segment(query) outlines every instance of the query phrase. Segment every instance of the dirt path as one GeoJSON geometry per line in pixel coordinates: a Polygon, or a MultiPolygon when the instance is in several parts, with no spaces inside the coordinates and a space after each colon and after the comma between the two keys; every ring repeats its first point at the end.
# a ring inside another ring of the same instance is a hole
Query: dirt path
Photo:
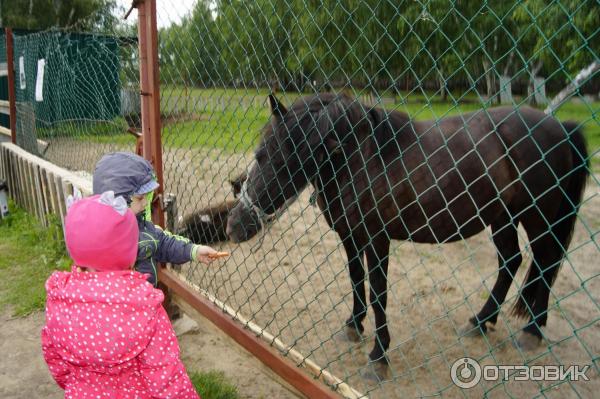
{"type": "MultiPolygon", "coordinates": [[[[0,315],[0,351],[3,355],[0,360],[0,399],[58,399],[63,397],[63,392],[54,382],[48,371],[42,356],[39,334],[44,322],[44,312],[38,312],[24,318],[11,318],[9,313],[5,311],[0,315]]],[[[228,379],[237,386],[241,398],[298,398],[288,388],[273,380],[260,362],[238,347],[227,337],[222,335],[211,323],[200,323],[198,332],[185,334],[179,338],[183,360],[189,372],[216,370],[223,371],[228,379]]]]}

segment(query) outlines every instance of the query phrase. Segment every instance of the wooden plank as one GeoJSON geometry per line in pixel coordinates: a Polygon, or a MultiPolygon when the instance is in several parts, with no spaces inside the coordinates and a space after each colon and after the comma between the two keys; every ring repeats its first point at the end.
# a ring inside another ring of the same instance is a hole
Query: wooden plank
{"type": "Polygon", "coordinates": [[[29,201],[28,192],[29,182],[28,182],[26,170],[24,165],[25,161],[22,157],[16,157],[16,161],[18,168],[17,172],[18,174],[18,185],[17,189],[21,194],[21,199],[22,203],[20,204],[26,211],[31,212],[30,202],[29,201]]]}
{"type": "Polygon", "coordinates": [[[35,215],[38,220],[40,219],[40,215],[38,209],[36,198],[35,181],[34,179],[32,166],[28,159],[24,161],[25,170],[27,174],[27,178],[29,183],[27,189],[30,200],[31,212],[35,215]]]}
{"type": "Polygon", "coordinates": [[[61,220],[62,225],[64,226],[64,221],[66,214],[66,199],[64,195],[64,193],[62,189],[62,180],[59,176],[55,176],[54,179],[54,184],[57,196],[57,200],[59,208],[59,212],[61,220]]]}
{"type": "Polygon", "coordinates": [[[2,162],[4,166],[4,171],[6,180],[8,184],[9,196],[14,199],[14,195],[13,186],[14,183],[10,163],[10,153],[4,146],[0,146],[0,149],[2,158],[2,162]]]}
{"type": "Polygon", "coordinates": [[[17,203],[17,197],[16,182],[17,178],[16,173],[16,167],[13,160],[13,153],[9,151],[6,147],[2,146],[2,148],[5,152],[4,153],[6,165],[6,169],[8,174],[8,191],[13,200],[17,203]]]}
{"type": "Polygon", "coordinates": [[[52,213],[59,216],[59,209],[57,197],[56,192],[56,188],[54,182],[54,175],[48,170],[44,169],[44,173],[45,181],[47,187],[50,207],[52,213]]]}
{"type": "Polygon", "coordinates": [[[16,186],[15,167],[12,162],[13,162],[13,153],[8,150],[5,146],[1,146],[4,152],[5,166],[7,173],[7,177],[9,188],[9,194],[13,200],[17,203],[17,199],[16,186]]]}
{"type": "Polygon", "coordinates": [[[50,218],[50,214],[47,185],[44,178],[44,172],[43,168],[40,168],[39,165],[35,165],[37,178],[39,186],[39,193],[38,197],[40,198],[40,206],[42,211],[43,217],[44,226],[49,227],[50,218]]]}
{"type": "Polygon", "coordinates": [[[23,209],[28,210],[28,199],[26,195],[27,183],[26,179],[26,175],[24,172],[23,159],[19,157],[15,157],[15,161],[17,168],[17,189],[20,195],[20,205],[23,209]]]}
{"type": "Polygon", "coordinates": [[[47,179],[46,172],[43,168],[39,168],[38,173],[39,171],[39,176],[42,196],[43,200],[43,208],[47,219],[51,211],[51,203],[48,184],[47,183],[47,179]]]}
{"type": "Polygon", "coordinates": [[[14,171],[15,193],[17,193],[17,199],[21,207],[25,208],[26,201],[24,193],[23,179],[23,175],[21,173],[21,165],[20,158],[13,154],[12,155],[12,161],[14,164],[14,171]]]}
{"type": "Polygon", "coordinates": [[[47,177],[47,182],[51,200],[52,212],[58,216],[60,217],[60,209],[59,207],[57,195],[55,183],[55,175],[50,172],[46,170],[45,172],[47,177]]]}
{"type": "Polygon", "coordinates": [[[3,154],[9,188],[9,194],[16,203],[16,197],[15,184],[16,186],[14,165],[12,163],[12,159],[13,155],[6,147],[2,146],[4,152],[3,154]]]}
{"type": "Polygon", "coordinates": [[[336,393],[322,384],[317,380],[308,376],[298,367],[288,360],[284,358],[265,343],[248,330],[243,328],[210,301],[194,292],[173,272],[165,268],[159,268],[159,280],[161,281],[239,344],[251,353],[285,380],[309,398],[340,398],[336,393]]]}
{"type": "Polygon", "coordinates": [[[6,172],[4,147],[0,147],[0,179],[2,179],[6,181],[8,180],[7,174],[6,172]]]}
{"type": "Polygon", "coordinates": [[[11,116],[10,115],[10,107],[8,103],[8,102],[0,100],[0,113],[11,116]],[[6,103],[6,105],[3,104],[6,103]]]}
{"type": "Polygon", "coordinates": [[[42,188],[39,171],[39,165],[36,164],[30,161],[30,168],[31,168],[34,185],[33,187],[35,196],[34,195],[34,200],[38,214],[38,218],[42,223],[43,227],[47,227],[46,214],[44,208],[44,202],[42,194],[42,188]]]}
{"type": "Polygon", "coordinates": [[[30,196],[32,211],[36,216],[38,220],[42,221],[41,213],[39,209],[39,204],[37,200],[37,187],[35,179],[34,170],[33,166],[30,160],[25,160],[25,166],[29,181],[28,192],[30,196]]]}

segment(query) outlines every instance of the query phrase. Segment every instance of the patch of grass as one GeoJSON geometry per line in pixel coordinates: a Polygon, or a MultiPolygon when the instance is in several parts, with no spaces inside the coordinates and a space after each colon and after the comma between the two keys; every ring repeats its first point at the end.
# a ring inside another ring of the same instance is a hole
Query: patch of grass
{"type": "MultiPolygon", "coordinates": [[[[269,92],[265,89],[212,89],[188,88],[171,85],[164,85],[161,90],[161,112],[181,116],[163,123],[163,133],[162,142],[165,147],[218,149],[230,153],[251,151],[257,144],[263,127],[269,119],[270,111],[266,99],[269,92]]],[[[472,93],[454,93],[448,97],[448,101],[442,101],[435,93],[416,90],[409,93],[404,92],[399,96],[394,96],[390,93],[383,93],[389,98],[393,98],[395,102],[383,104],[388,109],[395,109],[407,113],[416,120],[436,119],[481,109],[483,99],[472,93]]],[[[85,141],[102,143],[133,144],[135,139],[126,132],[127,125],[124,119],[120,117],[110,121],[66,122],[42,130],[41,136],[46,137],[58,136],[75,138],[85,141]]],[[[589,103],[570,102],[563,104],[555,114],[561,120],[573,120],[582,123],[588,143],[590,154],[597,154],[592,159],[592,164],[600,166],[600,101],[589,103]]],[[[282,92],[277,95],[286,104],[290,104],[298,98],[312,93],[282,92]]],[[[354,94],[365,94],[366,90],[354,94]]]]}
{"type": "Polygon", "coordinates": [[[222,149],[228,152],[244,152],[251,151],[257,144],[263,127],[269,119],[270,114],[268,109],[251,108],[246,110],[237,109],[221,112],[213,112],[209,114],[203,114],[202,120],[178,122],[164,126],[162,141],[164,146],[182,148],[201,147],[207,149],[213,148],[222,149]]]}
{"type": "Polygon", "coordinates": [[[0,220],[0,266],[0,309],[11,308],[14,316],[24,316],[38,310],[43,310],[45,303],[45,281],[54,270],[66,270],[70,264],[64,244],[62,230],[59,219],[54,217],[48,228],[43,227],[35,218],[16,206],[11,202],[9,206],[9,215],[4,219],[0,220]]]}
{"type": "Polygon", "coordinates": [[[191,381],[199,395],[204,399],[239,399],[239,394],[237,388],[226,378],[223,372],[219,371],[211,371],[207,372],[195,372],[190,375],[191,381]]]}

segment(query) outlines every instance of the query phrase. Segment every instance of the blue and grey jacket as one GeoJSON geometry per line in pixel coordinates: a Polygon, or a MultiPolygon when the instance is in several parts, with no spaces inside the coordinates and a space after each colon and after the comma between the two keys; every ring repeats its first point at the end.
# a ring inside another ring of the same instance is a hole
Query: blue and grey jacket
{"type": "MultiPolygon", "coordinates": [[[[151,193],[158,187],[153,168],[147,160],[135,154],[126,152],[107,153],[97,164],[93,177],[93,194],[100,194],[111,189],[117,195],[121,195],[130,203],[133,195],[151,193]]],[[[146,211],[137,215],[139,230],[138,252],[135,266],[135,270],[144,273],[150,274],[148,281],[154,285],[157,285],[157,270],[156,263],[161,262],[179,264],[188,262],[194,258],[195,245],[186,238],[172,234],[149,221],[150,212],[146,211]]],[[[148,203],[152,202],[150,197],[148,203]]]]}

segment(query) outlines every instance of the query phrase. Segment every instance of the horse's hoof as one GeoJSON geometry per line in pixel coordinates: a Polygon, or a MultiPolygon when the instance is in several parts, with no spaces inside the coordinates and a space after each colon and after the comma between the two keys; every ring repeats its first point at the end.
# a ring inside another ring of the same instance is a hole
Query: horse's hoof
{"type": "Polygon", "coordinates": [[[460,337],[479,337],[485,334],[485,332],[481,327],[480,325],[475,324],[472,320],[468,320],[467,322],[460,327],[459,327],[458,331],[460,337]]]}
{"type": "Polygon", "coordinates": [[[380,383],[386,380],[390,380],[390,368],[387,359],[383,361],[369,361],[369,362],[365,370],[361,374],[365,379],[370,381],[374,383],[380,383]]]}
{"type": "Polygon", "coordinates": [[[360,342],[363,340],[363,336],[361,334],[357,329],[350,326],[346,326],[345,329],[345,336],[348,341],[356,343],[360,342]]]}
{"type": "Polygon", "coordinates": [[[514,343],[516,348],[522,351],[532,351],[540,347],[542,343],[542,338],[538,336],[525,331],[522,331],[518,339],[514,343]]]}

